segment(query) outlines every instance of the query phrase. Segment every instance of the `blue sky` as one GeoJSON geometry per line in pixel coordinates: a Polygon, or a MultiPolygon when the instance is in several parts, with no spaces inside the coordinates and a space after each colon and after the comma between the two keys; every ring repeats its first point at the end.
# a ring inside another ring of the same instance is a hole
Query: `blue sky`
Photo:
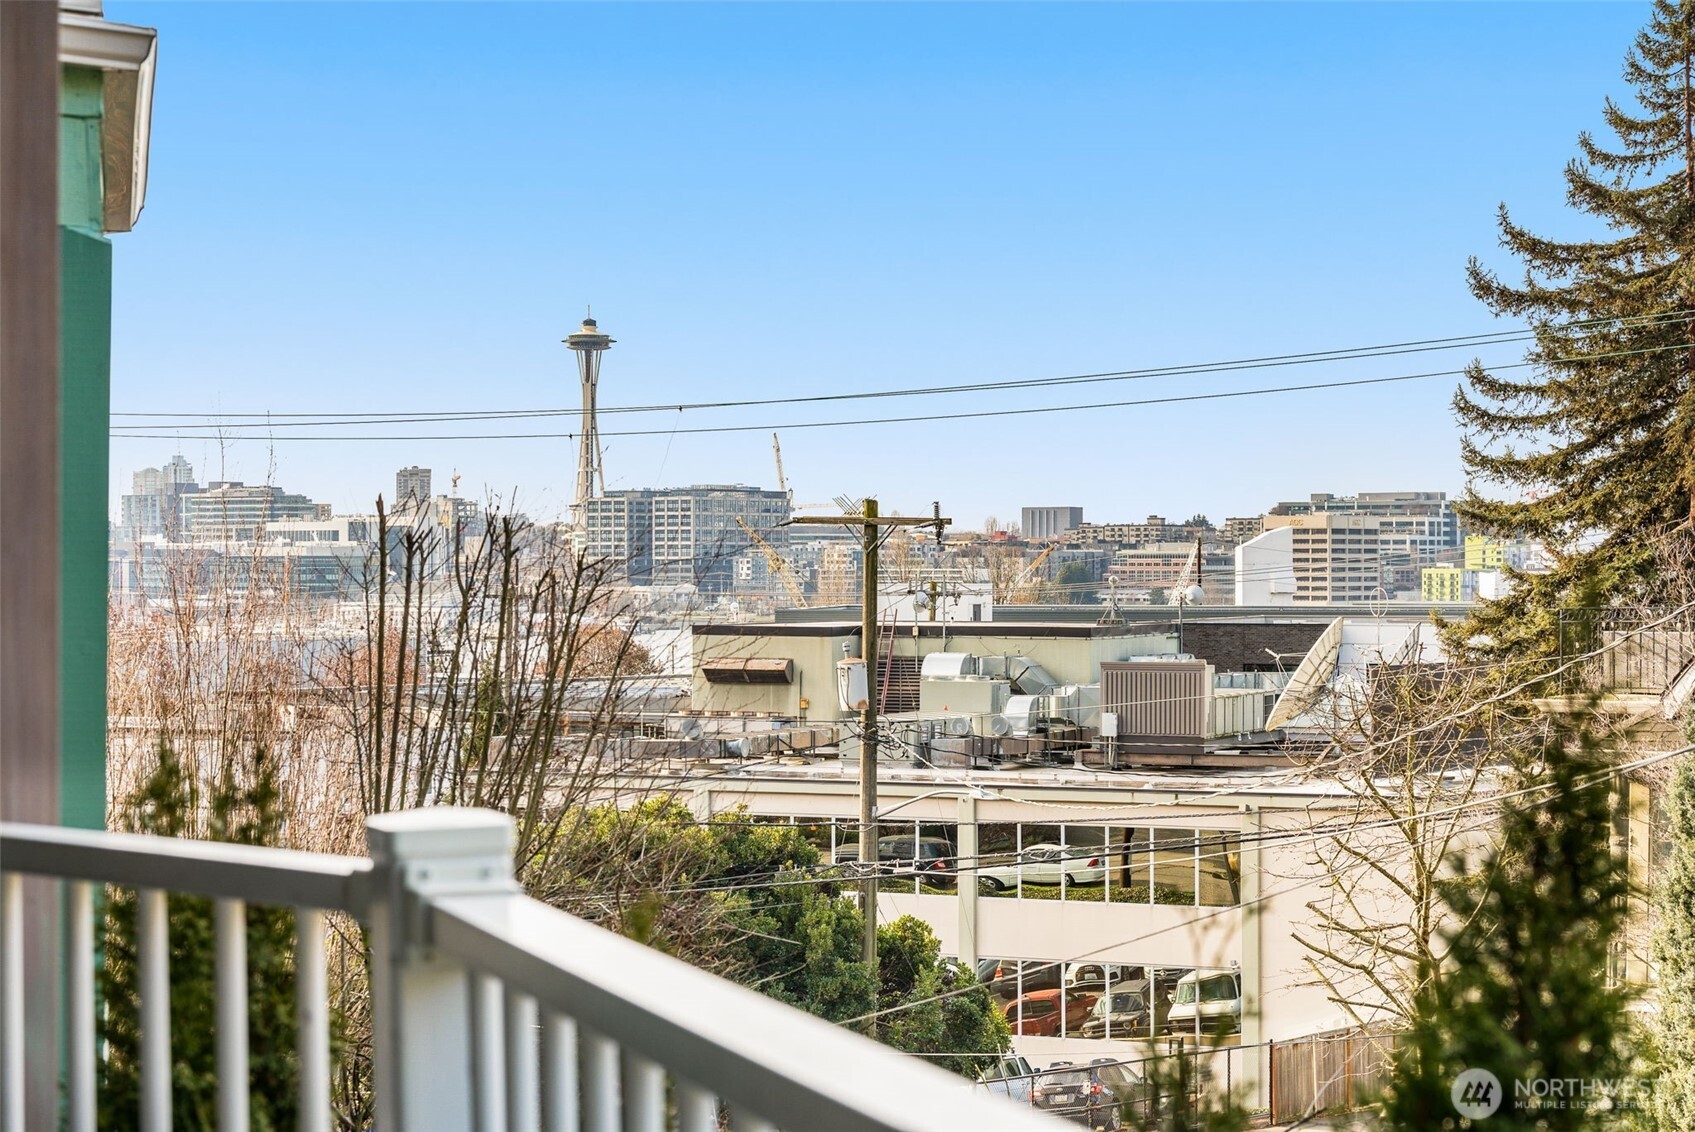
{"type": "MultiPolygon", "coordinates": [[[[1550,235],[1590,230],[1564,209],[1561,171],[1607,95],[1624,96],[1619,65],[1647,5],[1605,4],[202,4],[107,1],[107,17],[160,29],[148,206],[136,230],[115,240],[113,401],[116,411],[331,413],[569,407],[577,398],[574,369],[561,343],[589,304],[618,343],[604,361],[602,404],[647,404],[1050,377],[1500,330],[1463,287],[1467,255],[1497,263],[1496,204],[1550,235]]],[[[1081,505],[1091,521],[1247,514],[1313,491],[1461,488],[1451,377],[1383,386],[1045,416],[780,432],[797,502],[875,493],[886,510],[927,511],[932,498],[968,527],[1027,505],[1081,505]]],[[[204,478],[267,479],[349,510],[366,510],[400,465],[424,464],[468,494],[516,491],[530,514],[554,516],[570,502],[576,449],[568,439],[222,443],[185,431],[183,440],[113,440],[114,505],[132,470],[184,452],[204,478]]],[[[606,430],[939,413],[1151,397],[1457,368],[1466,354],[1433,354],[1292,369],[910,400],[604,418],[606,430]]],[[[607,438],[608,486],[775,481],[767,432],[607,438]]],[[[534,421],[444,431],[569,431],[534,421]]]]}

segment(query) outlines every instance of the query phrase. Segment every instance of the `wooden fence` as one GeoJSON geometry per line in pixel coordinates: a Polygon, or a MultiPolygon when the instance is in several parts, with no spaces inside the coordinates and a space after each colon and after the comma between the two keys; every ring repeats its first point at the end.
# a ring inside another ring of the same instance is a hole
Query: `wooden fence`
{"type": "Polygon", "coordinates": [[[1346,1112],[1368,1107],[1381,1096],[1388,1082],[1391,1054],[1401,1039],[1395,1032],[1354,1029],[1317,1034],[1269,1045],[1270,1112],[1273,1125],[1294,1122],[1319,1111],[1346,1112]]]}

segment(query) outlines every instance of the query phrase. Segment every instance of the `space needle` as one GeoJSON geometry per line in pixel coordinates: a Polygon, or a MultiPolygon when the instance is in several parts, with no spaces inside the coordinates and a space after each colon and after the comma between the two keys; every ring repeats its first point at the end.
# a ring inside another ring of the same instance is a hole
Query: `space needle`
{"type": "Polygon", "coordinates": [[[579,331],[562,340],[576,354],[582,393],[582,413],[579,434],[580,442],[572,523],[580,530],[585,525],[587,501],[595,496],[597,486],[604,491],[604,480],[597,420],[597,388],[602,354],[616,341],[600,332],[596,320],[586,316],[579,331]]]}

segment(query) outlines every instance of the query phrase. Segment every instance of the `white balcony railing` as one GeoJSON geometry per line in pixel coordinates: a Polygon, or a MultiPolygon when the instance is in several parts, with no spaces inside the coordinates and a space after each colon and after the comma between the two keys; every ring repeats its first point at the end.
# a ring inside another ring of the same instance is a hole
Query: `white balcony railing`
{"type": "Polygon", "coordinates": [[[480,1132],[716,1132],[725,1109],[736,1132],[851,1130],[914,1132],[955,1129],[1053,1132],[1066,1124],[971,1089],[964,1080],[528,898],[512,879],[512,822],[488,810],[432,809],[381,815],[366,823],[370,859],[38,826],[0,824],[5,958],[0,961],[0,1129],[22,1131],[26,1059],[59,1056],[24,1041],[22,937],[24,875],[58,879],[66,888],[65,1060],[59,1071],[70,1132],[94,1130],[96,1109],[95,888],[107,884],[136,888],[142,1131],[168,1129],[172,1101],[166,894],[172,892],[214,898],[219,1129],[245,1132],[249,1113],[245,933],[246,904],[287,905],[297,909],[296,973],[301,1130],[332,1127],[324,913],[345,912],[369,929],[377,1129],[476,1129],[480,1132]]]}

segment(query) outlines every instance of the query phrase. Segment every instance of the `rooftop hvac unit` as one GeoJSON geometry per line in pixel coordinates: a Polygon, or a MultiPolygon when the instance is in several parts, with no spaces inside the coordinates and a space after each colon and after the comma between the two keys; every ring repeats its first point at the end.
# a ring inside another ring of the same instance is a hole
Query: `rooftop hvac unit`
{"type": "Polygon", "coordinates": [[[956,652],[937,652],[924,656],[919,674],[924,678],[937,677],[951,677],[977,674],[977,659],[973,654],[956,652]]]}
{"type": "Polygon", "coordinates": [[[1018,736],[1028,735],[1036,721],[1041,717],[1043,710],[1042,697],[1030,695],[1015,695],[1009,699],[1005,710],[1000,718],[1004,719],[1008,727],[1007,734],[1018,736]]]}
{"type": "Polygon", "coordinates": [[[948,713],[989,714],[1003,711],[1010,693],[1010,685],[1006,680],[967,675],[958,677],[927,677],[922,680],[919,691],[919,711],[927,713],[948,713]]]}
{"type": "Polygon", "coordinates": [[[1211,737],[1212,667],[1201,661],[1138,661],[1102,663],[1100,706],[1116,714],[1120,738],[1150,737],[1173,739],[1199,740],[1211,737]]]}
{"type": "Polygon", "coordinates": [[[977,671],[981,675],[1002,677],[1010,681],[1015,692],[1025,695],[1040,695],[1058,686],[1058,682],[1038,663],[1026,657],[1010,655],[977,658],[977,671]]]}

